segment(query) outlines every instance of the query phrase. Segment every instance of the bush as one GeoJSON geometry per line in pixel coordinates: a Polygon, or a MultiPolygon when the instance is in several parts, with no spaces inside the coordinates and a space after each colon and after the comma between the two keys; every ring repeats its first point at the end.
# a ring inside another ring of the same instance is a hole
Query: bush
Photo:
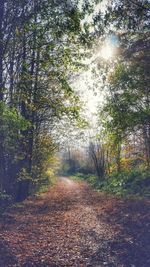
{"type": "Polygon", "coordinates": [[[91,174],[75,173],[77,174],[72,175],[70,178],[74,180],[79,180],[77,181],[81,180],[86,181],[93,185],[94,186],[96,186],[97,182],[97,178],[98,179],[95,175],[91,174]]]}
{"type": "Polygon", "coordinates": [[[144,171],[134,170],[129,172],[115,173],[111,174],[103,183],[99,184],[99,189],[104,191],[118,195],[126,196],[131,195],[139,196],[144,197],[150,197],[150,171],[144,171]]]}
{"type": "Polygon", "coordinates": [[[117,173],[116,172],[112,173],[102,181],[99,180],[95,175],[91,174],[86,175],[82,173],[77,173],[69,178],[76,180],[83,180],[89,182],[92,186],[96,188],[100,191],[104,191],[113,194],[120,196],[129,196],[146,197],[150,197],[150,170],[132,170],[132,171],[117,173]]]}

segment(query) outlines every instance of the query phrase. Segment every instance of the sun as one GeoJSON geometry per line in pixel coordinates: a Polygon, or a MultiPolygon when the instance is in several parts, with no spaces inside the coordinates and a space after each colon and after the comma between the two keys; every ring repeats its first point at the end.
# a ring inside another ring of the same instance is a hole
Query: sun
{"type": "Polygon", "coordinates": [[[104,46],[103,46],[100,52],[101,56],[103,59],[108,60],[112,58],[113,56],[113,49],[111,45],[107,44],[104,46]]]}

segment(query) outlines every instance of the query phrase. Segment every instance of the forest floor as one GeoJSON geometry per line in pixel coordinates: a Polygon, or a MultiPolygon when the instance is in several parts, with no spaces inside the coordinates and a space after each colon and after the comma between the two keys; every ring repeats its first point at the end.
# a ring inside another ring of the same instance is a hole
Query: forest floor
{"type": "Polygon", "coordinates": [[[87,267],[85,266],[99,267],[103,266],[110,267],[150,267],[150,202],[147,200],[127,200],[96,192],[88,185],[84,182],[74,182],[65,177],[61,177],[56,185],[47,192],[38,197],[31,197],[19,205],[4,213],[0,219],[0,266],[5,267],[21,266],[28,267],[33,266],[46,267],[87,267]]]}

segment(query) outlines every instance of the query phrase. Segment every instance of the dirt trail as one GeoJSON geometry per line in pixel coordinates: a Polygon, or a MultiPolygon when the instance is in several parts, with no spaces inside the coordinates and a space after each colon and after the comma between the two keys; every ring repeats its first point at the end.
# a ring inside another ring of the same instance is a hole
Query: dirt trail
{"type": "Polygon", "coordinates": [[[60,177],[57,185],[50,189],[49,192],[44,194],[39,197],[32,197],[25,201],[24,204],[5,213],[0,220],[0,266],[4,267],[7,266],[28,267],[33,266],[46,267],[87,267],[85,266],[99,267],[103,266],[110,267],[150,267],[150,201],[124,200],[104,194],[95,192],[85,182],[74,182],[65,177],[60,177]]]}

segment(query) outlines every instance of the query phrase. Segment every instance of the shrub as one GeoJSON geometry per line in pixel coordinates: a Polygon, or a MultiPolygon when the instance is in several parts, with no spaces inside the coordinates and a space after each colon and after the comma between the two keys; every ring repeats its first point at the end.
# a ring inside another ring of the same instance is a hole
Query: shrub
{"type": "Polygon", "coordinates": [[[144,197],[150,197],[150,171],[146,171],[133,170],[133,171],[118,173],[112,173],[103,183],[99,184],[99,189],[111,193],[118,195],[129,196],[127,195],[132,195],[144,197]]]}

